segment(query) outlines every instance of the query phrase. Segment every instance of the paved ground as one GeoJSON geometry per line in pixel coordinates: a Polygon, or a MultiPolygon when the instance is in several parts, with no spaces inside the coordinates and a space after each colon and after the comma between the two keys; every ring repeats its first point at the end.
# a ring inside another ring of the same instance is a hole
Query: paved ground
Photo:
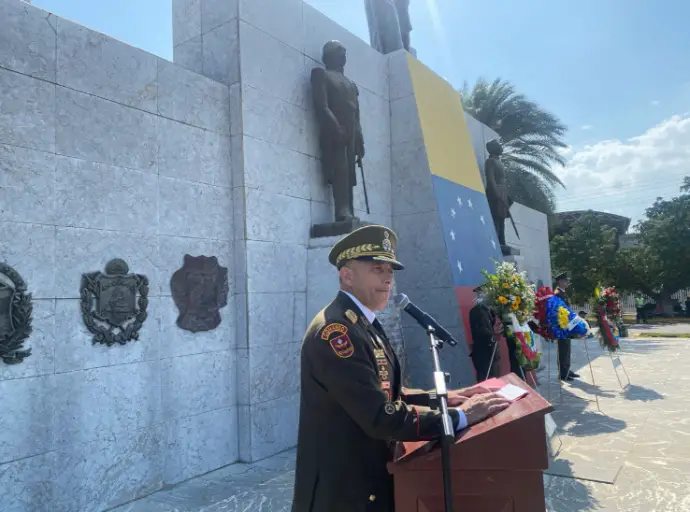
{"type": "MultiPolygon", "coordinates": [[[[558,450],[544,478],[548,511],[555,512],[603,511],[640,512],[690,512],[690,398],[690,373],[684,370],[690,366],[690,335],[688,339],[637,339],[625,341],[619,357],[624,366],[617,366],[625,390],[617,380],[612,359],[600,349],[596,340],[587,341],[594,377],[590,374],[584,342],[573,342],[573,362],[582,379],[560,388],[554,380],[549,394],[557,410],[552,415],[560,434],[551,441],[558,450]],[[629,386],[623,368],[630,378],[629,386]]],[[[252,465],[235,464],[114,510],[118,512],[266,512],[289,511],[293,478],[294,450],[252,465]]],[[[542,394],[549,395],[547,373],[549,368],[545,359],[545,368],[540,373],[542,394]]],[[[648,332],[669,332],[669,325],[641,326],[648,332]]],[[[551,350],[551,370],[555,376],[555,350],[551,350]]],[[[688,326],[673,328],[688,330],[688,326]]]]}

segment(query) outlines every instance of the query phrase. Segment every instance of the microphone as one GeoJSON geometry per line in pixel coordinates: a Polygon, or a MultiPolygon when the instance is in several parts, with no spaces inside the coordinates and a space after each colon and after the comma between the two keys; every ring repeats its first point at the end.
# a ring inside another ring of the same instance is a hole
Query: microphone
{"type": "Polygon", "coordinates": [[[405,294],[399,294],[394,297],[394,304],[396,308],[401,308],[413,318],[426,330],[428,330],[430,326],[435,331],[435,335],[438,339],[451,345],[454,346],[458,343],[449,332],[438,323],[435,319],[412,303],[405,294]]]}

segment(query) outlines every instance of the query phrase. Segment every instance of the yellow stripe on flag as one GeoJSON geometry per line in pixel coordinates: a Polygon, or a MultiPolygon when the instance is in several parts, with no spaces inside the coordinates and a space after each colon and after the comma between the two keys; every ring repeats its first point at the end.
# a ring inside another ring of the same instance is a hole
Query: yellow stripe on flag
{"type": "Polygon", "coordinates": [[[439,176],[482,193],[485,191],[471,141],[465,118],[460,94],[449,83],[408,53],[408,63],[429,164],[432,174],[439,176]]]}

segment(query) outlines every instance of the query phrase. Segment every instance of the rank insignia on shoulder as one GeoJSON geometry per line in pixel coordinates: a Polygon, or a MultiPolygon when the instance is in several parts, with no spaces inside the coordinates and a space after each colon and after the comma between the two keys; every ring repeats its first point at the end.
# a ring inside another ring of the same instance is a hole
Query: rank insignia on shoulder
{"type": "Polygon", "coordinates": [[[390,402],[385,404],[384,409],[385,413],[389,415],[393,415],[394,414],[396,410],[395,406],[391,403],[390,402]]]}
{"type": "Polygon", "coordinates": [[[348,358],[352,356],[354,352],[354,347],[347,333],[348,331],[347,327],[341,324],[335,323],[326,326],[321,333],[321,338],[328,341],[331,347],[337,356],[341,358],[348,358]]]}
{"type": "Polygon", "coordinates": [[[349,321],[353,324],[356,324],[358,320],[358,317],[354,311],[348,309],[345,313],[345,315],[349,321]]]}

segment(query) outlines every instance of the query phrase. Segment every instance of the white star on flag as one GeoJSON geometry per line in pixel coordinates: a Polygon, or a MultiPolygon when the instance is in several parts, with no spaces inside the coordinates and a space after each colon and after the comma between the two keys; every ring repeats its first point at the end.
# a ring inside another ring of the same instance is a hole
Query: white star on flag
{"type": "Polygon", "coordinates": [[[496,244],[494,240],[492,239],[490,240],[492,245],[495,250],[496,248],[496,244]]]}
{"type": "Polygon", "coordinates": [[[456,215],[456,213],[455,209],[451,208],[450,213],[451,211],[451,215],[454,219],[456,215]]]}
{"type": "Polygon", "coordinates": [[[483,225],[485,225],[485,221],[484,216],[480,216],[480,220],[483,225]]]}
{"type": "Polygon", "coordinates": [[[450,232],[450,235],[453,241],[455,240],[455,233],[452,229],[450,232]]]}
{"type": "Polygon", "coordinates": [[[463,268],[461,263],[458,259],[457,264],[457,266],[459,270],[462,274],[463,271],[463,268]]]}
{"type": "Polygon", "coordinates": [[[468,200],[468,206],[472,209],[473,209],[473,205],[471,200],[472,199],[468,200]]]}
{"type": "Polygon", "coordinates": [[[458,195],[457,199],[457,202],[460,207],[464,206],[463,205],[462,200],[458,195]]]}

